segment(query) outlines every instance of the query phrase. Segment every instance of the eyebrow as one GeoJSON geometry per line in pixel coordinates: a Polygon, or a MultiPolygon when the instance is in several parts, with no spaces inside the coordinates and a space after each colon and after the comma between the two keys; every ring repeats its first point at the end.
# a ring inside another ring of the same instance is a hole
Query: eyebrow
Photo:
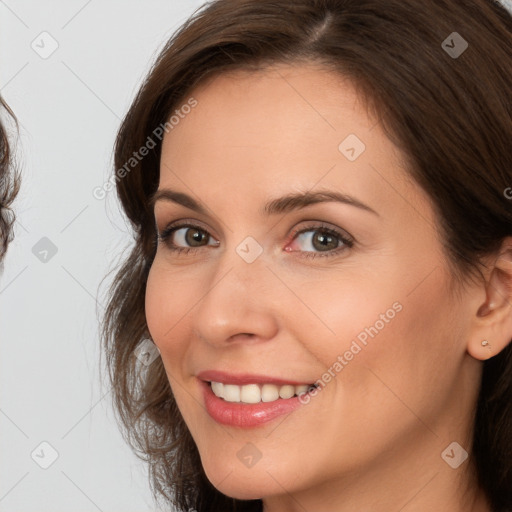
{"type": "MultiPolygon", "coordinates": [[[[379,216],[377,212],[369,206],[349,195],[330,190],[319,190],[321,191],[309,192],[291,193],[284,196],[269,201],[263,208],[262,213],[269,215],[288,213],[314,204],[328,202],[337,202],[355,207],[372,213],[379,216]]],[[[163,200],[176,203],[204,215],[208,214],[207,209],[190,196],[184,193],[175,191],[170,189],[160,189],[155,192],[149,202],[152,209],[158,201],[163,200]]]]}

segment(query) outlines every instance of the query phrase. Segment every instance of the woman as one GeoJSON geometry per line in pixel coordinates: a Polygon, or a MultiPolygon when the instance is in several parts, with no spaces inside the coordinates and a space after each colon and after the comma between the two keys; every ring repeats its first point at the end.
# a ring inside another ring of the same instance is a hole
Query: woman
{"type": "MultiPolygon", "coordinates": [[[[0,260],[3,260],[10,242],[13,234],[12,230],[14,221],[14,215],[11,209],[12,203],[17,195],[19,188],[19,177],[13,169],[13,159],[8,136],[7,131],[1,119],[0,120],[0,260]]],[[[0,100],[0,110],[7,114],[11,119],[15,120],[13,113],[1,97],[0,100]]]]}
{"type": "Polygon", "coordinates": [[[509,192],[512,182],[512,17],[501,5],[491,0],[294,0],[217,0],[196,13],[167,44],[139,92],[120,129],[116,146],[116,190],[135,232],[135,245],[113,284],[104,325],[105,349],[117,407],[127,440],[149,462],[154,492],[182,511],[398,511],[512,511],[512,205],[509,192]]]}

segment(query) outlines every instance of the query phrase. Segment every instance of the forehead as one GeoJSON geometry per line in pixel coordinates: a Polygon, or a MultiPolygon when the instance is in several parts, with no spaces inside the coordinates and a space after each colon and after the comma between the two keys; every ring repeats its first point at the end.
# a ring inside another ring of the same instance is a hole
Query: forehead
{"type": "Polygon", "coordinates": [[[401,164],[401,154],[383,133],[375,118],[371,116],[352,83],[342,76],[313,65],[296,66],[276,66],[260,71],[237,71],[219,75],[198,86],[182,101],[183,106],[191,97],[197,102],[196,106],[181,115],[179,121],[164,137],[160,178],[160,188],[168,186],[174,188],[192,184],[200,190],[209,186],[222,184],[226,190],[237,189],[246,193],[268,190],[287,193],[291,187],[307,191],[317,184],[332,186],[370,201],[386,202],[390,198],[389,181],[404,181],[406,174],[401,164]],[[387,195],[383,195],[383,188],[388,188],[387,195]]]}
{"type": "MultiPolygon", "coordinates": [[[[188,135],[187,130],[198,130],[198,124],[206,123],[204,132],[211,129],[210,138],[217,134],[222,135],[221,130],[230,128],[232,140],[245,139],[249,136],[258,136],[258,142],[266,141],[282,145],[286,140],[285,134],[301,130],[305,136],[305,127],[310,135],[327,135],[350,128],[361,133],[375,125],[375,119],[370,119],[353,84],[346,78],[322,68],[317,64],[291,66],[274,66],[257,71],[237,70],[215,76],[202,83],[189,94],[197,100],[198,104],[187,116],[187,126],[178,130],[172,129],[174,136],[178,132],[188,135]],[[286,131],[276,140],[272,135],[282,128],[286,131]],[[239,126],[245,128],[241,132],[236,130],[239,126]]],[[[178,137],[165,137],[169,140],[178,137]]],[[[181,103],[187,102],[187,97],[181,103]]],[[[224,140],[224,145],[230,141],[224,140]]]]}

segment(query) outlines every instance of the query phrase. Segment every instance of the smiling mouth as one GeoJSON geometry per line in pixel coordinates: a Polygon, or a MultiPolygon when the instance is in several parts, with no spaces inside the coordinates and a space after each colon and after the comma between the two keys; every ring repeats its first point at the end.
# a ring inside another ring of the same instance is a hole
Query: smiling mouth
{"type": "Polygon", "coordinates": [[[305,394],[318,387],[316,384],[304,385],[295,385],[287,384],[283,385],[267,384],[248,384],[244,385],[228,384],[212,381],[207,382],[216,396],[227,402],[253,404],[264,402],[273,402],[282,399],[288,399],[305,394]]]}

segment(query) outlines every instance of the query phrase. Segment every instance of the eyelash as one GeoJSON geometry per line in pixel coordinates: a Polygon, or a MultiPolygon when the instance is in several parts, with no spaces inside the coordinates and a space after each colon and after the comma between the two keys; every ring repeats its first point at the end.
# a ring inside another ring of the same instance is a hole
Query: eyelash
{"type": "MultiPolygon", "coordinates": [[[[345,245],[332,250],[316,252],[310,251],[288,251],[291,252],[297,252],[302,253],[300,257],[311,258],[336,256],[341,252],[353,247],[354,241],[335,229],[321,224],[315,224],[293,230],[287,243],[292,242],[300,234],[310,231],[318,231],[333,236],[345,245]]],[[[180,229],[185,228],[195,229],[211,237],[207,230],[198,225],[186,222],[181,224],[173,225],[168,226],[163,232],[157,235],[158,240],[166,244],[169,250],[179,255],[186,255],[208,246],[196,247],[182,247],[171,245],[168,241],[172,234],[180,229]]]]}

